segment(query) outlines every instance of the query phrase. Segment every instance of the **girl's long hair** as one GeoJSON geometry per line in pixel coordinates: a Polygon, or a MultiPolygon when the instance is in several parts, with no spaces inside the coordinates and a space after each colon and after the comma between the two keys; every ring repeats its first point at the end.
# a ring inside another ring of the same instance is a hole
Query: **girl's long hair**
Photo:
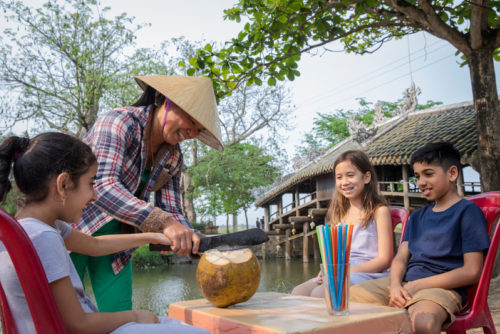
{"type": "MultiPolygon", "coordinates": [[[[335,178],[335,171],[338,164],[348,160],[360,171],[364,174],[370,171],[371,179],[369,183],[365,184],[361,194],[361,198],[365,214],[360,228],[366,228],[373,217],[375,210],[382,205],[386,205],[386,200],[379,194],[376,174],[374,168],[369,160],[368,156],[364,152],[357,150],[350,150],[342,153],[336,160],[334,164],[334,180],[335,178]]],[[[335,186],[331,202],[327,213],[326,220],[331,224],[335,224],[341,221],[346,214],[350,206],[349,200],[340,193],[335,186]]]]}

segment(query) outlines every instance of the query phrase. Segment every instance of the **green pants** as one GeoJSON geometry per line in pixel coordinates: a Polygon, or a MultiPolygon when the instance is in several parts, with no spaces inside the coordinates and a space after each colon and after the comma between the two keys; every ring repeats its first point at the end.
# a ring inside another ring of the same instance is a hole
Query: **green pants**
{"type": "MultiPolygon", "coordinates": [[[[70,256],[82,281],[86,273],[88,274],[92,287],[99,311],[102,312],[114,312],[128,310],[132,310],[132,268],[131,261],[115,276],[111,266],[113,259],[113,255],[109,255],[98,257],[93,257],[72,252],[70,256]]],[[[115,234],[120,234],[120,221],[112,220],[97,231],[92,236],[115,234]]]]}

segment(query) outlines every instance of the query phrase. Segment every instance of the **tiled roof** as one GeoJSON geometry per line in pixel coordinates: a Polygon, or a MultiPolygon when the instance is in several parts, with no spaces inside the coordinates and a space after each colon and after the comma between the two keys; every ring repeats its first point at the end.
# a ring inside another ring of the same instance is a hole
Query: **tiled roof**
{"type": "Polygon", "coordinates": [[[256,201],[255,205],[260,206],[309,178],[333,172],[333,164],[338,155],[347,150],[360,149],[366,152],[374,165],[396,165],[409,164],[411,154],[418,148],[428,143],[437,141],[448,140],[460,151],[463,161],[467,161],[477,148],[477,138],[475,117],[472,102],[445,106],[419,111],[409,114],[407,118],[402,116],[392,118],[387,124],[380,126],[376,135],[363,147],[351,137],[338,144],[323,155],[294,173],[288,175],[256,201]]]}
{"type": "Polygon", "coordinates": [[[386,129],[383,133],[379,133],[376,137],[364,150],[370,158],[371,162],[375,165],[398,165],[409,164],[411,154],[417,149],[431,142],[441,141],[446,140],[451,142],[461,153],[463,162],[467,161],[472,153],[477,149],[477,137],[476,124],[473,106],[471,103],[464,103],[447,106],[443,106],[423,111],[417,111],[409,115],[407,119],[401,121],[390,129],[386,129]]]}

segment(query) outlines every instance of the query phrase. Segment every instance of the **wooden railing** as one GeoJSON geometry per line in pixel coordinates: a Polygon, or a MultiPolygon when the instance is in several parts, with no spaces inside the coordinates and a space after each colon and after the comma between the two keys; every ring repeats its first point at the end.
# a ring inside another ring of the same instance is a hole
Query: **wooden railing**
{"type": "MultiPolygon", "coordinates": [[[[316,199],[316,192],[312,192],[314,193],[304,194],[303,196],[299,197],[299,206],[305,205],[311,202],[316,199]]],[[[294,209],[295,209],[295,206],[293,202],[292,202],[282,208],[282,215],[284,215],[294,209]]],[[[278,218],[279,217],[279,213],[280,212],[276,211],[272,213],[271,212],[269,217],[269,221],[273,221],[273,220],[278,218]]]]}
{"type": "Polygon", "coordinates": [[[270,222],[271,221],[277,218],[278,216],[278,211],[271,213],[269,217],[270,222]]]}
{"type": "Polygon", "coordinates": [[[282,213],[285,213],[293,209],[294,207],[294,203],[292,203],[294,202],[290,203],[282,208],[282,213]]]}
{"type": "MultiPolygon", "coordinates": [[[[398,192],[403,193],[403,186],[404,182],[395,182],[382,181],[378,182],[380,191],[387,192],[398,192]]],[[[480,193],[481,191],[480,182],[464,182],[463,185],[466,193],[480,193]]],[[[410,193],[420,193],[416,182],[408,182],[408,188],[410,193]]]]}
{"type": "Polygon", "coordinates": [[[299,205],[302,205],[307,203],[310,202],[316,198],[316,192],[311,193],[307,194],[306,194],[301,197],[299,197],[299,205]]]}

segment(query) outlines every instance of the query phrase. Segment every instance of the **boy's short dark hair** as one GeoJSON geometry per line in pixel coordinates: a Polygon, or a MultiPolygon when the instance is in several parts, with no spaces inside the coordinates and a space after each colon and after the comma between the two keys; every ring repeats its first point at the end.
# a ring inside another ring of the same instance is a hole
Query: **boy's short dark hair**
{"type": "Polygon", "coordinates": [[[451,166],[455,165],[459,171],[461,167],[460,160],[460,152],[449,142],[444,141],[442,142],[437,142],[428,144],[416,150],[412,155],[410,159],[410,165],[413,166],[413,164],[417,162],[420,163],[425,162],[429,164],[433,163],[440,165],[446,172],[451,166]]]}

